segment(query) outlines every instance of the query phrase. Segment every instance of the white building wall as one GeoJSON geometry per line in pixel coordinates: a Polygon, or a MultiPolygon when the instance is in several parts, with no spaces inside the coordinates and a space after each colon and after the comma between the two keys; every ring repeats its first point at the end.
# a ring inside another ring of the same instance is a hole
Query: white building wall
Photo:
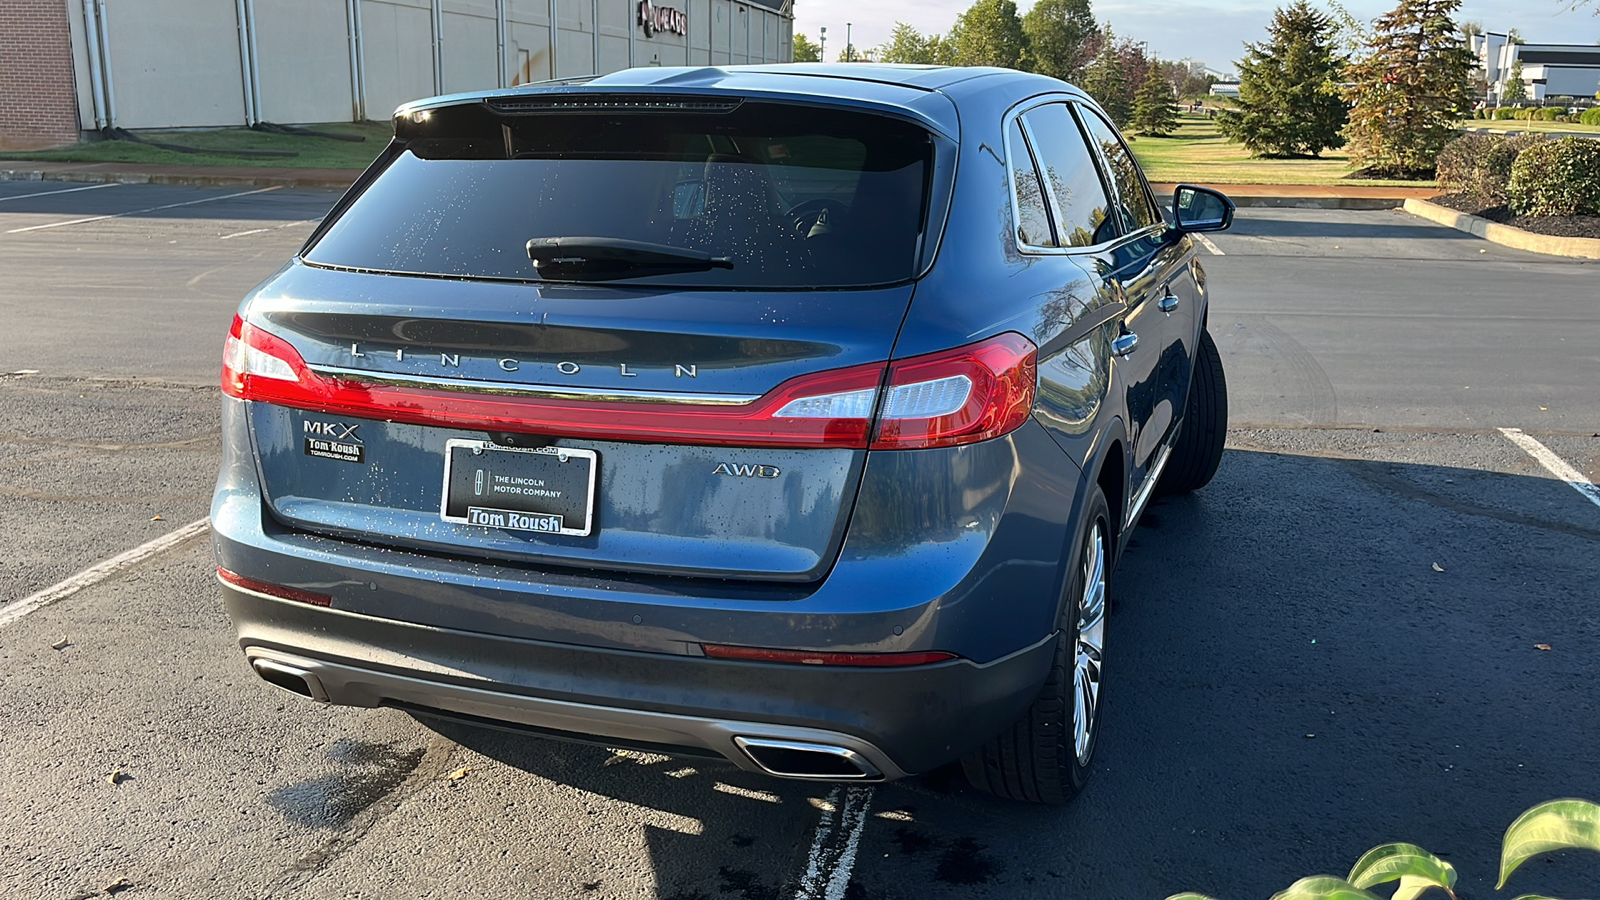
{"type": "MultiPolygon", "coordinates": [[[[422,97],[615,71],[632,66],[690,66],[780,62],[792,59],[793,18],[739,0],[665,0],[658,4],[684,12],[688,35],[647,31],[639,21],[639,0],[248,0],[253,7],[258,109],[253,120],[292,124],[352,120],[364,103],[367,118],[384,119],[399,105],[422,97]],[[350,13],[357,3],[365,96],[358,99],[353,88],[350,13]],[[499,15],[503,7],[506,23],[504,57],[499,46],[499,15]]],[[[246,0],[102,0],[106,16],[105,42],[117,125],[132,129],[244,125],[250,121],[239,9],[246,0]]],[[[71,26],[82,128],[96,128],[85,8],[95,0],[66,0],[71,26]]]]}

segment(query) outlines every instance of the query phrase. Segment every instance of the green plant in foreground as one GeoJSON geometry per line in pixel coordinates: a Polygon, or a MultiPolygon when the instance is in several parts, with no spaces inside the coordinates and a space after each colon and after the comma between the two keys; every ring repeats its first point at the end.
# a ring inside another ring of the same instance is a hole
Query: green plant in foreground
{"type": "MultiPolygon", "coordinates": [[[[1435,887],[1455,899],[1456,869],[1417,845],[1391,842],[1374,848],[1361,857],[1345,878],[1321,874],[1302,879],[1274,896],[1271,900],[1383,900],[1368,889],[1398,881],[1391,900],[1414,900],[1435,887]]],[[[1524,812],[1508,828],[1503,839],[1497,891],[1503,889],[1508,879],[1523,863],[1543,853],[1569,849],[1600,850],[1600,805],[1575,798],[1545,802],[1524,812]]],[[[1166,900],[1213,900],[1199,893],[1182,893],[1166,900]]],[[[1515,900],[1553,900],[1542,895],[1524,894],[1515,900]]]]}

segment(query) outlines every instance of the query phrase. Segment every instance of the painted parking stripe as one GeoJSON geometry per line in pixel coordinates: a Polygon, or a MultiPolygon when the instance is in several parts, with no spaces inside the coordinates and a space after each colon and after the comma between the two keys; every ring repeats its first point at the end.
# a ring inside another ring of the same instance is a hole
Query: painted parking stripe
{"type": "Polygon", "coordinates": [[[320,220],[310,219],[312,220],[299,220],[285,223],[269,228],[261,228],[242,231],[220,236],[219,240],[226,240],[301,225],[313,224],[320,220]]]}
{"type": "Polygon", "coordinates": [[[796,895],[796,900],[843,900],[848,889],[874,790],[869,787],[833,788],[822,805],[822,813],[807,860],[807,866],[796,895]]]}
{"type": "Polygon", "coordinates": [[[1201,234],[1196,233],[1191,235],[1204,247],[1212,254],[1218,256],[1224,256],[1227,254],[1219,248],[1213,241],[1201,234]]]}
{"type": "Polygon", "coordinates": [[[117,183],[92,184],[92,185],[17,195],[4,197],[0,197],[1,202],[62,194],[121,186],[117,183]]]}
{"type": "Polygon", "coordinates": [[[1576,490],[1597,506],[1600,506],[1600,490],[1579,471],[1534,438],[1515,428],[1498,428],[1500,432],[1524,450],[1550,472],[1576,490]]]}
{"type": "Polygon", "coordinates": [[[8,230],[5,234],[14,234],[87,223],[130,216],[245,196],[279,190],[283,186],[273,186],[265,188],[213,197],[204,198],[114,214],[96,216],[19,228],[8,230]]]}
{"type": "Polygon", "coordinates": [[[5,627],[34,611],[63,599],[184,542],[206,531],[209,525],[208,518],[203,518],[104,561],[35,594],[0,607],[0,629],[5,627]]]}

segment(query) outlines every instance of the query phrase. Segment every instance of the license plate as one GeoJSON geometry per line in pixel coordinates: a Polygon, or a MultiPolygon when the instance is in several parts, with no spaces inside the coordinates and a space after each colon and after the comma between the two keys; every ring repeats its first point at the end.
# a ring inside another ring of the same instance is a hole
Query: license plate
{"type": "Polygon", "coordinates": [[[598,465],[595,451],[569,448],[509,449],[484,441],[448,440],[445,450],[444,483],[441,518],[448,522],[521,532],[585,536],[593,531],[594,490],[598,465]]]}

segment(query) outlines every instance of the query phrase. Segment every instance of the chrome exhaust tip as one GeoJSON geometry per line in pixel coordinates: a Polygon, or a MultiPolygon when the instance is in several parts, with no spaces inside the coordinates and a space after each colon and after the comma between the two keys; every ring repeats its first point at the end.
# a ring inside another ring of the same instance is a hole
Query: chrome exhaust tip
{"type": "Polygon", "coordinates": [[[253,669],[264,680],[289,692],[321,702],[329,702],[328,694],[318,678],[309,671],[264,657],[255,657],[250,660],[253,669]]]}
{"type": "Polygon", "coordinates": [[[848,748],[827,744],[737,736],[733,741],[761,770],[773,776],[792,779],[837,781],[848,780],[875,780],[884,777],[879,769],[859,753],[848,748]]]}

